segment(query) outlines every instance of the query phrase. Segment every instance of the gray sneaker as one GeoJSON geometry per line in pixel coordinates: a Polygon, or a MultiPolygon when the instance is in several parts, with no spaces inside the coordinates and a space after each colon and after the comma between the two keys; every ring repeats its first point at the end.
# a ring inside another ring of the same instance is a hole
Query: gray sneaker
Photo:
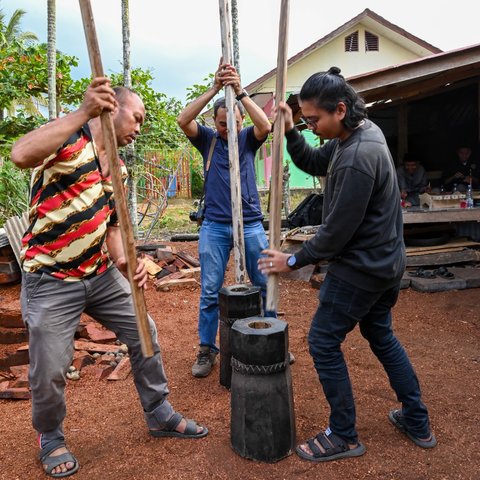
{"type": "Polygon", "coordinates": [[[215,363],[218,352],[214,350],[207,346],[200,346],[196,361],[195,362],[192,367],[192,375],[196,377],[205,377],[209,375],[213,366],[215,363]]]}

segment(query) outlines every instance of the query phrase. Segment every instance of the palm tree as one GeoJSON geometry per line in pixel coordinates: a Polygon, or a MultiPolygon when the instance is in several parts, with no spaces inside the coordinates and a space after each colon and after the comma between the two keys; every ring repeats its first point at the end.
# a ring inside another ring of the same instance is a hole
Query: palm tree
{"type": "Polygon", "coordinates": [[[57,117],[56,85],[56,4],[55,0],[47,0],[47,47],[48,77],[48,105],[49,119],[51,120],[57,117]]]}
{"type": "Polygon", "coordinates": [[[33,32],[25,31],[26,32],[21,31],[20,26],[21,21],[26,12],[21,9],[16,9],[13,13],[10,19],[6,23],[5,15],[0,8],[0,50],[13,41],[23,42],[27,43],[38,40],[37,36],[33,32]]]}
{"type": "Polygon", "coordinates": [[[238,13],[237,0],[232,0],[231,5],[232,29],[233,54],[233,63],[239,75],[240,75],[240,63],[239,44],[238,21],[238,13]]]}
{"type": "MultiPolygon", "coordinates": [[[[37,35],[29,31],[23,32],[20,27],[21,20],[26,13],[23,9],[16,9],[9,20],[7,21],[2,10],[0,8],[0,57],[3,49],[14,42],[27,43],[38,41],[37,35]]],[[[35,101],[27,102],[25,106],[27,112],[35,110],[35,101]]],[[[4,120],[4,112],[2,108],[0,108],[0,121],[4,120]]],[[[15,110],[17,104],[13,104],[11,108],[15,110]]]]}
{"type": "MultiPolygon", "coordinates": [[[[134,165],[135,163],[135,156],[134,145],[132,144],[126,146],[126,165],[129,170],[129,176],[127,181],[128,189],[128,202],[129,212],[134,238],[138,238],[137,198],[137,191],[134,165]]],[[[131,75],[130,50],[130,33],[129,10],[129,0],[122,0],[121,4],[122,8],[122,32],[123,54],[123,83],[126,88],[132,88],[131,75]]]]}

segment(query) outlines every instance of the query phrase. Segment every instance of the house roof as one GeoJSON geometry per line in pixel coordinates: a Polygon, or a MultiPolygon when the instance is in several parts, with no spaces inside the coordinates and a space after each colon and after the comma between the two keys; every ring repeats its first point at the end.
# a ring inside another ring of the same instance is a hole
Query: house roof
{"type": "MultiPolygon", "coordinates": [[[[347,78],[348,83],[364,98],[367,103],[373,104],[371,108],[429,96],[470,83],[477,83],[480,78],[480,43],[458,49],[437,54],[347,78]]],[[[295,119],[300,116],[298,101],[298,92],[290,96],[287,102],[293,110],[295,119]]]]}
{"type": "MultiPolygon", "coordinates": [[[[295,55],[288,59],[287,65],[289,67],[301,60],[317,49],[321,47],[359,23],[363,23],[368,27],[376,27],[376,30],[400,44],[404,45],[408,48],[415,51],[418,55],[423,56],[433,53],[441,53],[441,50],[425,41],[394,24],[367,8],[361,13],[330,33],[304,49],[295,55]]],[[[276,74],[276,68],[274,68],[245,87],[249,91],[253,91],[263,83],[276,74]]]]}
{"type": "Polygon", "coordinates": [[[459,82],[466,82],[473,79],[477,81],[480,74],[480,43],[458,49],[429,56],[386,68],[347,78],[347,80],[356,91],[361,94],[367,103],[390,100],[397,101],[431,94],[440,89],[453,86],[459,82]]]}

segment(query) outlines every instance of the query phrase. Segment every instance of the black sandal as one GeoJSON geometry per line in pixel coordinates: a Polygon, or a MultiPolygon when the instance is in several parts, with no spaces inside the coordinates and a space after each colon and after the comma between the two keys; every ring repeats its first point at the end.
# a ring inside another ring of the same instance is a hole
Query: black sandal
{"type": "Polygon", "coordinates": [[[443,278],[450,279],[455,277],[455,275],[451,272],[444,266],[442,266],[437,269],[433,271],[434,274],[439,276],[443,278]]]}
{"type": "Polygon", "coordinates": [[[402,413],[400,409],[395,409],[390,411],[388,417],[390,421],[399,431],[403,433],[416,445],[422,448],[428,449],[433,448],[437,445],[436,437],[430,432],[430,439],[423,440],[413,435],[409,431],[402,413]]]}
{"type": "Polygon", "coordinates": [[[348,444],[344,439],[333,433],[328,429],[326,432],[321,432],[311,439],[307,440],[306,443],[313,454],[311,455],[306,452],[299,446],[296,447],[296,452],[301,458],[315,462],[322,462],[336,460],[351,457],[357,457],[363,455],[366,450],[363,444],[358,442],[356,447],[351,450],[348,444]],[[323,453],[315,442],[315,440],[323,447],[324,451],[323,453]]]}
{"type": "Polygon", "coordinates": [[[416,270],[412,272],[408,272],[408,275],[415,277],[422,278],[436,278],[436,274],[435,271],[431,272],[433,271],[426,270],[421,267],[420,267],[416,270]]]}

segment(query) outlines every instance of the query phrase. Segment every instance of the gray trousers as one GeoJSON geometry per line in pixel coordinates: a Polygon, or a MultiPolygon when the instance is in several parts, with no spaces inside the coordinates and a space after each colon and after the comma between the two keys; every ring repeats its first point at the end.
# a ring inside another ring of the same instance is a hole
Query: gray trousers
{"type": "Polygon", "coordinates": [[[47,445],[48,441],[63,438],[63,422],[66,412],[64,392],[67,371],[72,361],[74,349],[74,335],[79,324],[80,316],[84,312],[115,333],[120,341],[128,345],[134,380],[143,408],[146,421],[149,428],[162,428],[173,413],[173,409],[166,399],[169,392],[160,352],[155,325],[149,316],[154,352],[154,357],[144,358],[142,354],[129,283],[113,265],[105,272],[92,278],[76,282],[70,282],[57,279],[48,274],[24,273],[22,281],[21,300],[23,318],[29,331],[29,347],[30,363],[29,378],[32,395],[32,425],[41,435],[42,446],[47,445]]]}

